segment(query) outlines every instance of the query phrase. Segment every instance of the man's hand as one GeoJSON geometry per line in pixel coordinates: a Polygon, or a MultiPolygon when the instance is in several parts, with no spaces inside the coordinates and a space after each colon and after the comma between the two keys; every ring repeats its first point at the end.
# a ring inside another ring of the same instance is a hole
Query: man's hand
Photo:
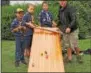
{"type": "Polygon", "coordinates": [[[67,30],[64,32],[69,33],[71,32],[71,29],[69,27],[65,29],[67,30]]]}

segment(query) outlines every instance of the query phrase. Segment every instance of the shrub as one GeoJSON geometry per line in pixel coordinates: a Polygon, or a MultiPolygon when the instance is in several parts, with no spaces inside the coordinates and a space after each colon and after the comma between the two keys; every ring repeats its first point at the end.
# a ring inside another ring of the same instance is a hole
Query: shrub
{"type": "MultiPolygon", "coordinates": [[[[81,37],[83,38],[87,37],[85,36],[88,35],[88,30],[91,29],[91,20],[90,22],[91,16],[91,10],[90,5],[91,1],[69,1],[69,3],[77,9],[77,20],[79,24],[78,26],[79,26],[80,31],[79,35],[81,39],[81,37]],[[83,34],[84,33],[86,34],[83,34]]],[[[14,39],[14,37],[11,32],[10,29],[11,22],[12,22],[15,17],[15,10],[19,7],[23,8],[26,13],[27,7],[25,4],[21,4],[23,5],[19,5],[9,6],[11,5],[7,6],[2,6],[2,14],[1,19],[2,17],[1,23],[2,21],[1,26],[2,34],[1,32],[2,36],[2,39],[11,40],[9,39],[14,39]]],[[[58,9],[59,8],[58,3],[57,1],[53,2],[55,1],[50,1],[48,2],[50,6],[49,7],[49,11],[51,11],[53,15],[54,20],[57,21],[58,9]]],[[[42,8],[41,5],[37,5],[35,9],[35,21],[37,25],[38,23],[38,16],[42,8]]]]}

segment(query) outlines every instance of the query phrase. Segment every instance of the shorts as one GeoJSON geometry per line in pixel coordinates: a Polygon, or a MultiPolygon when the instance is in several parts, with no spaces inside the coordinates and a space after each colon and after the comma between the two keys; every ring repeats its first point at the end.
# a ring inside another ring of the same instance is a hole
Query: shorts
{"type": "Polygon", "coordinates": [[[28,36],[25,36],[24,39],[25,45],[25,49],[29,49],[30,50],[32,43],[32,35],[28,36]]]}
{"type": "Polygon", "coordinates": [[[74,50],[75,47],[78,47],[78,33],[79,33],[78,29],[73,32],[69,34],[63,33],[62,38],[62,45],[63,49],[65,49],[70,48],[74,50]]]}

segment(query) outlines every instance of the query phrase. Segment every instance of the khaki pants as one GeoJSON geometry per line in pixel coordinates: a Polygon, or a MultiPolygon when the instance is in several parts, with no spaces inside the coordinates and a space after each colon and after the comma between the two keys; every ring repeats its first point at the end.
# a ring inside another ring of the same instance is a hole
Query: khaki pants
{"type": "Polygon", "coordinates": [[[78,29],[73,32],[68,34],[64,33],[63,32],[62,39],[62,44],[63,50],[69,48],[71,48],[73,51],[75,47],[78,47],[78,36],[79,30],[78,29]]]}

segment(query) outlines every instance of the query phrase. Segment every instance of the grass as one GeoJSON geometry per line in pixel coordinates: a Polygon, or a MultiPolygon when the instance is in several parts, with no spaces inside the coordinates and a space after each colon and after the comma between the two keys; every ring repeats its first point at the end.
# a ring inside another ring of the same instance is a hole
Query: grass
{"type": "MultiPolygon", "coordinates": [[[[15,55],[15,42],[13,41],[9,41],[3,40],[2,43],[2,72],[27,72],[28,66],[22,64],[21,63],[19,68],[17,68],[15,67],[14,63],[15,59],[14,61],[15,55]]],[[[73,62],[74,63],[70,64],[69,63],[65,65],[65,71],[68,72],[91,72],[91,68],[90,70],[91,66],[91,55],[84,55],[83,57],[84,63],[82,64],[77,63],[75,56],[73,56],[73,62]]],[[[88,39],[86,40],[80,40],[79,42],[79,46],[81,49],[82,50],[87,50],[85,49],[90,48],[90,40],[88,39]]]]}

